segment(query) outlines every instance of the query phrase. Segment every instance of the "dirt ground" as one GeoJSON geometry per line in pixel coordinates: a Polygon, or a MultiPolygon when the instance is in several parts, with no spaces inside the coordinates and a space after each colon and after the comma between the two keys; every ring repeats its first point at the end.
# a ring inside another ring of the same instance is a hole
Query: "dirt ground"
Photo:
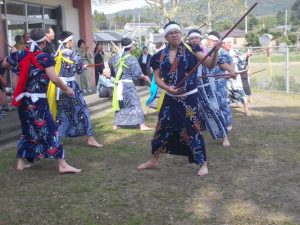
{"type": "MultiPolygon", "coordinates": [[[[65,140],[66,157],[70,163],[83,169],[82,174],[58,175],[54,161],[42,160],[31,168],[21,173],[14,170],[15,162],[15,148],[0,153],[0,224],[15,225],[66,224],[143,225],[300,225],[300,96],[268,92],[254,91],[254,103],[250,105],[252,117],[245,117],[240,108],[233,109],[234,115],[233,129],[229,136],[232,147],[224,148],[219,140],[212,140],[208,133],[204,132],[208,157],[209,174],[203,178],[196,176],[198,166],[188,163],[185,157],[162,155],[159,169],[137,172],[136,166],[150,157],[150,143],[153,132],[143,132],[133,129],[112,131],[112,114],[94,121],[96,135],[106,146],[100,150],[85,146],[86,139],[65,140]]],[[[157,116],[156,112],[146,116],[146,122],[154,128],[157,116]]]]}

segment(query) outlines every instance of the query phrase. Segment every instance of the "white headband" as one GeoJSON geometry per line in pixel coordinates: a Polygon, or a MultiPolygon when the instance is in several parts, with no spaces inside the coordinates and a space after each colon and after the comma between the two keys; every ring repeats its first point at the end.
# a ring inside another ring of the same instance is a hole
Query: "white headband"
{"type": "Polygon", "coordinates": [[[213,35],[208,35],[207,39],[210,39],[215,41],[219,41],[219,38],[217,36],[213,35]]]}
{"type": "Polygon", "coordinates": [[[45,36],[40,39],[35,41],[31,39],[28,41],[27,42],[27,43],[31,43],[30,50],[30,52],[33,52],[35,48],[36,45],[38,48],[38,44],[37,43],[44,41],[46,38],[46,36],[45,36]]]}
{"type": "Polygon", "coordinates": [[[201,38],[202,37],[201,34],[200,34],[196,32],[193,32],[189,34],[188,37],[190,38],[194,37],[198,37],[201,38]]]}
{"type": "Polygon", "coordinates": [[[223,42],[232,42],[232,38],[228,37],[226,37],[226,38],[221,41],[223,42]]]}
{"type": "Polygon", "coordinates": [[[181,30],[178,24],[171,24],[167,26],[164,30],[165,37],[168,33],[169,32],[174,29],[181,31],[179,30],[181,30]]]}
{"type": "Polygon", "coordinates": [[[126,46],[121,47],[123,48],[123,49],[131,47],[133,45],[133,41],[132,43],[126,46]]]}
{"type": "Polygon", "coordinates": [[[66,39],[62,41],[60,40],[58,41],[60,45],[59,46],[55,54],[55,57],[57,55],[63,45],[64,44],[73,39],[73,35],[70,36],[66,38],[66,39]]]}

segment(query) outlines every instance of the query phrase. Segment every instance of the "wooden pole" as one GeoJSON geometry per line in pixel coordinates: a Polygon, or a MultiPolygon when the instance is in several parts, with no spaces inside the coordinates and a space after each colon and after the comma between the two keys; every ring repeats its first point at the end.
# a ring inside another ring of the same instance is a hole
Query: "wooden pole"
{"type": "MultiPolygon", "coordinates": [[[[212,48],[198,64],[188,73],[185,76],[175,87],[176,89],[182,87],[184,83],[187,79],[189,77],[193,74],[195,73],[198,68],[208,57],[210,55],[215,51],[216,47],[212,48]]],[[[227,33],[223,36],[221,40],[223,40],[237,27],[240,23],[254,8],[259,3],[255,2],[252,7],[235,23],[227,33]]]]}

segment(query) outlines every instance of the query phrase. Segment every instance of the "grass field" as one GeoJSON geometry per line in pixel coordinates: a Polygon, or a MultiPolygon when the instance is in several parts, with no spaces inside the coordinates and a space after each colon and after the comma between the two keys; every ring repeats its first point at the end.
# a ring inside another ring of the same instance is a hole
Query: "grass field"
{"type": "MultiPolygon", "coordinates": [[[[204,132],[208,157],[209,175],[203,178],[196,176],[198,166],[188,163],[185,157],[162,155],[160,169],[138,172],[135,167],[149,158],[150,152],[150,143],[153,132],[142,132],[132,129],[111,130],[113,115],[108,115],[93,121],[97,137],[105,146],[99,150],[85,146],[86,139],[82,138],[64,141],[67,159],[70,163],[83,169],[81,174],[58,175],[54,160],[42,160],[24,172],[15,172],[15,148],[0,152],[0,225],[7,225],[82,225],[226,225],[300,225],[300,151],[300,96],[279,94],[254,90],[254,104],[250,105],[252,117],[246,117],[241,113],[241,109],[233,109],[234,113],[233,129],[229,136],[232,146],[228,148],[223,148],[220,141],[212,140],[208,133],[204,132]]],[[[154,128],[156,121],[156,112],[146,116],[147,123],[154,128]]]]}

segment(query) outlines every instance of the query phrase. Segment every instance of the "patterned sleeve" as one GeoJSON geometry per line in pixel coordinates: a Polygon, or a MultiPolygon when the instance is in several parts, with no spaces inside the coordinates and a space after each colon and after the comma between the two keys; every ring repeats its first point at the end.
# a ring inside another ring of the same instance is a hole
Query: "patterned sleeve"
{"type": "Polygon", "coordinates": [[[201,48],[199,45],[193,44],[195,45],[190,45],[194,53],[195,52],[203,52],[202,46],[201,48]]]}
{"type": "Polygon", "coordinates": [[[78,55],[76,51],[72,51],[72,55],[71,57],[74,62],[76,66],[76,70],[77,74],[81,74],[82,73],[84,69],[83,66],[83,62],[82,58],[78,55]]]}
{"type": "Polygon", "coordinates": [[[218,58],[217,64],[220,65],[226,63],[230,64],[234,61],[232,61],[232,57],[227,53],[223,51],[221,51],[218,57],[218,58]]]}
{"type": "Polygon", "coordinates": [[[19,58],[24,58],[22,57],[21,57],[20,53],[22,52],[19,51],[17,51],[12,53],[7,57],[7,61],[11,66],[11,71],[17,74],[19,73],[18,62],[19,64],[19,58]]]}
{"type": "Polygon", "coordinates": [[[151,57],[150,66],[152,67],[153,71],[157,69],[159,69],[160,65],[160,57],[162,53],[162,50],[158,52],[151,57]]]}
{"type": "MultiPolygon", "coordinates": [[[[128,62],[130,66],[131,73],[134,80],[140,79],[142,74],[142,71],[137,59],[133,56],[129,56],[128,61],[128,62]]],[[[127,65],[127,60],[126,63],[127,65]]]]}
{"type": "Polygon", "coordinates": [[[39,64],[45,68],[51,67],[55,65],[54,57],[49,55],[48,53],[42,53],[42,54],[38,56],[39,62],[39,64]]]}

